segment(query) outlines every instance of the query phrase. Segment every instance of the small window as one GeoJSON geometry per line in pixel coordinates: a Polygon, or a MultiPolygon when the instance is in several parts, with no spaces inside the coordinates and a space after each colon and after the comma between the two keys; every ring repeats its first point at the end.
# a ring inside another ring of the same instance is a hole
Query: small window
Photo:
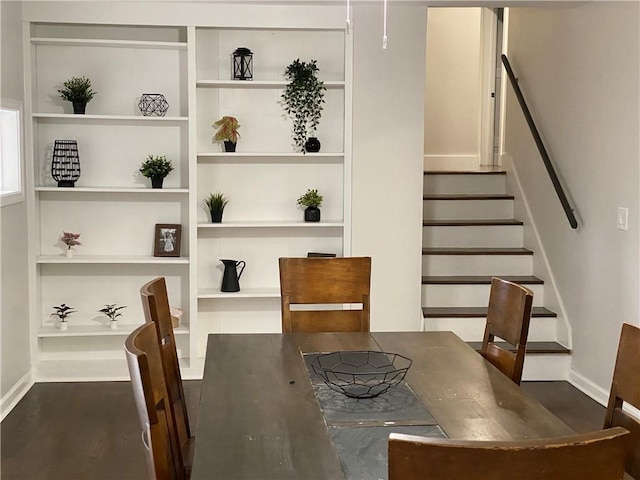
{"type": "Polygon", "coordinates": [[[22,142],[21,114],[22,108],[20,104],[3,100],[0,109],[0,194],[1,206],[5,206],[23,201],[24,197],[23,189],[22,142]]]}

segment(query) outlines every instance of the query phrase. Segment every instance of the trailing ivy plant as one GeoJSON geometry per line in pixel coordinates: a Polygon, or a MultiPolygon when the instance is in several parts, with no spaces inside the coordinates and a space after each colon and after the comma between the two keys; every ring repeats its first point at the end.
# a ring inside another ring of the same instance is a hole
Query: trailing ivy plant
{"type": "Polygon", "coordinates": [[[301,152],[305,153],[304,146],[307,140],[316,130],[320,120],[323,107],[325,87],[323,81],[319,81],[317,77],[318,69],[316,60],[311,60],[307,63],[296,59],[285,69],[285,78],[289,81],[281,97],[287,114],[293,119],[293,139],[296,146],[301,152]]]}

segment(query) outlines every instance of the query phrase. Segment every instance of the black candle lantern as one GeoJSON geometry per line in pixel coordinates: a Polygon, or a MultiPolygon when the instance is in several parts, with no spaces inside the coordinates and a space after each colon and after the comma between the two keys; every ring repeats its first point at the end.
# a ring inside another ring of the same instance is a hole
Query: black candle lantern
{"type": "Polygon", "coordinates": [[[233,53],[233,80],[253,80],[252,71],[253,66],[252,59],[252,51],[244,47],[238,47],[233,53]]]}
{"type": "Polygon", "coordinates": [[[55,140],[52,159],[51,174],[54,179],[58,182],[58,187],[74,187],[75,182],[80,178],[80,168],[79,155],[77,141],[73,140],[55,140]]]}

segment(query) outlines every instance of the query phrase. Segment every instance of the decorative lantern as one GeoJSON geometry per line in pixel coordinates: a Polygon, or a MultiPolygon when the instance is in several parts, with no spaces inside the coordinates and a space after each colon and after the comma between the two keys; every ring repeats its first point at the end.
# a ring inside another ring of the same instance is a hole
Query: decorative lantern
{"type": "Polygon", "coordinates": [[[169,107],[169,105],[165,97],[161,94],[154,94],[144,93],[141,97],[138,106],[143,116],[155,116],[164,117],[169,107]]]}
{"type": "Polygon", "coordinates": [[[233,80],[253,80],[252,71],[253,66],[252,61],[252,52],[248,48],[240,47],[233,52],[233,80]]]}
{"type": "Polygon", "coordinates": [[[52,159],[51,174],[54,179],[58,182],[58,187],[74,187],[75,182],[80,178],[80,168],[79,155],[77,141],[73,140],[55,140],[52,159]]]}

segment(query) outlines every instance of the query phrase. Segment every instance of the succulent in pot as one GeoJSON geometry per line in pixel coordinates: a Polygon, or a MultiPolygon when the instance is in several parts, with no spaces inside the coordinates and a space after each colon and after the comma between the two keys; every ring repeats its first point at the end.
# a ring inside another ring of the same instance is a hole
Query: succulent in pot
{"type": "Polygon", "coordinates": [[[66,330],[68,323],[66,319],[71,314],[77,312],[73,308],[63,303],[62,305],[52,307],[54,310],[54,312],[50,314],[50,317],[57,316],[60,322],[58,327],[62,330],[66,330]]]}
{"type": "Polygon", "coordinates": [[[308,189],[306,193],[300,196],[297,201],[298,207],[305,207],[304,214],[304,220],[308,222],[319,222],[321,217],[320,207],[323,201],[323,196],[318,193],[317,189],[308,189]]]}
{"type": "Polygon", "coordinates": [[[235,117],[231,116],[223,116],[220,120],[216,121],[212,126],[218,129],[213,138],[213,142],[224,142],[225,150],[227,152],[235,152],[237,142],[240,137],[238,130],[240,125],[235,117]]]}
{"type": "Polygon", "coordinates": [[[211,215],[211,219],[212,223],[220,223],[222,219],[223,212],[226,206],[229,202],[229,200],[223,193],[218,192],[214,193],[210,193],[209,196],[204,199],[204,204],[209,210],[211,215]]]}
{"type": "Polygon", "coordinates": [[[106,304],[103,308],[98,311],[104,314],[110,319],[110,328],[116,329],[118,324],[117,321],[118,317],[123,316],[119,311],[127,306],[119,306],[116,304],[106,304]]]}
{"type": "Polygon", "coordinates": [[[139,171],[143,176],[151,179],[152,183],[152,188],[162,188],[163,180],[174,168],[170,159],[168,159],[164,156],[160,156],[148,155],[145,161],[141,165],[139,171]]]}
{"type": "Polygon", "coordinates": [[[65,253],[67,257],[72,257],[74,252],[72,247],[76,246],[80,246],[83,244],[78,240],[81,234],[80,233],[64,232],[60,238],[60,241],[66,245],[67,249],[65,253]]]}
{"type": "Polygon", "coordinates": [[[62,89],[58,89],[59,96],[63,99],[72,102],[74,110],[74,114],[84,114],[86,110],[86,104],[94,97],[97,92],[93,91],[90,78],[84,77],[76,77],[74,76],[64,82],[62,89]]]}

